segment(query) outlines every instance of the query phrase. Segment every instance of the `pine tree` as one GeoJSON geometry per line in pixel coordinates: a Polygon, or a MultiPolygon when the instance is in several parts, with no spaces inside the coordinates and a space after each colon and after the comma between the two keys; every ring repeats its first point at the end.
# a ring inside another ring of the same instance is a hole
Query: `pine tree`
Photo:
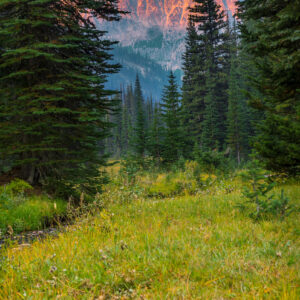
{"type": "Polygon", "coordinates": [[[298,0],[284,1],[275,0],[271,1],[262,1],[246,0],[239,2],[239,16],[242,20],[241,31],[245,49],[252,57],[258,71],[258,76],[252,79],[252,83],[257,89],[261,97],[253,93],[250,103],[255,108],[265,112],[266,118],[261,128],[261,133],[258,137],[255,145],[267,167],[273,170],[287,172],[293,174],[300,172],[300,116],[299,83],[300,79],[299,70],[300,61],[299,54],[299,16],[300,4],[298,0]]]}
{"type": "Polygon", "coordinates": [[[149,132],[147,144],[147,149],[150,155],[151,156],[156,159],[158,163],[162,157],[163,145],[163,140],[164,133],[163,135],[164,130],[162,122],[162,118],[161,114],[160,105],[159,103],[155,103],[154,108],[152,122],[149,129],[149,132]]]}
{"type": "Polygon", "coordinates": [[[129,149],[129,147],[128,143],[130,139],[130,118],[128,110],[128,106],[127,108],[126,103],[125,101],[122,108],[122,124],[121,128],[122,130],[121,137],[122,149],[121,156],[122,156],[126,155],[129,149]]]}
{"type": "Polygon", "coordinates": [[[198,40],[203,49],[205,54],[203,74],[205,78],[205,91],[202,97],[204,104],[204,108],[201,135],[201,141],[200,145],[207,150],[211,150],[216,148],[223,149],[226,133],[226,119],[227,97],[227,91],[228,87],[226,74],[228,73],[228,50],[226,44],[228,36],[226,33],[226,28],[228,25],[225,21],[225,16],[219,5],[216,4],[215,0],[194,0],[195,4],[190,10],[191,14],[191,19],[197,26],[198,40]]]}
{"type": "MultiPolygon", "coordinates": [[[[201,141],[201,148],[205,151],[215,150],[219,149],[219,129],[218,125],[219,117],[217,103],[217,99],[215,95],[216,87],[216,77],[208,71],[206,75],[207,76],[206,81],[206,95],[204,99],[205,106],[204,115],[204,119],[202,125],[203,127],[201,141]]],[[[212,62],[207,61],[208,66],[212,62]]]]}
{"type": "Polygon", "coordinates": [[[146,122],[146,130],[148,131],[150,129],[152,122],[154,114],[153,105],[153,100],[152,96],[149,98],[147,98],[145,106],[146,122]]]}
{"type": "Polygon", "coordinates": [[[132,143],[133,143],[133,108],[134,102],[133,89],[131,84],[126,87],[126,89],[124,95],[123,105],[122,124],[122,143],[123,147],[122,156],[126,156],[129,152],[133,152],[134,151],[132,143]]]}
{"type": "Polygon", "coordinates": [[[111,121],[112,125],[111,136],[109,137],[110,145],[110,154],[114,156],[112,157],[118,158],[120,157],[123,150],[122,143],[122,116],[123,110],[122,95],[122,91],[120,91],[120,93],[114,96],[112,102],[115,106],[111,114],[111,121]]]}
{"type": "Polygon", "coordinates": [[[204,110],[204,99],[206,91],[205,82],[206,82],[204,66],[205,68],[205,51],[203,42],[200,43],[195,25],[191,18],[189,20],[187,29],[186,46],[185,52],[183,56],[183,68],[184,74],[183,78],[182,91],[183,120],[185,129],[188,134],[186,137],[187,149],[192,149],[192,145],[196,142],[200,142],[200,138],[202,133],[202,126],[204,110]]]}
{"type": "Polygon", "coordinates": [[[108,1],[78,0],[74,1],[32,0],[12,1],[14,0],[0,1],[0,36],[2,53],[0,59],[0,92],[1,96],[0,111],[0,152],[10,158],[13,162],[14,169],[18,176],[32,183],[47,183],[50,179],[56,182],[77,183],[84,184],[98,175],[98,165],[103,162],[99,154],[98,142],[108,135],[109,125],[104,119],[111,107],[109,97],[113,92],[103,89],[107,74],[118,71],[118,65],[109,64],[111,57],[109,51],[114,43],[104,38],[105,32],[96,29],[91,18],[84,17],[87,11],[96,18],[108,20],[118,20],[120,16],[116,0],[108,1]]]}
{"type": "Polygon", "coordinates": [[[229,78],[228,106],[227,123],[227,143],[230,148],[232,156],[236,159],[238,165],[240,165],[242,158],[246,157],[249,142],[247,138],[250,134],[249,130],[247,133],[247,127],[249,120],[249,114],[247,109],[246,96],[242,91],[243,85],[243,75],[241,72],[241,57],[238,52],[238,41],[237,37],[236,26],[234,26],[234,30],[232,34],[231,57],[231,64],[229,78]]]}
{"type": "Polygon", "coordinates": [[[134,139],[133,137],[134,153],[139,156],[143,157],[145,152],[146,146],[146,122],[144,108],[144,100],[140,83],[139,77],[137,74],[136,79],[134,91],[134,97],[136,105],[136,119],[134,127],[134,139]]]}
{"type": "Polygon", "coordinates": [[[182,153],[183,134],[182,131],[182,109],[180,101],[180,97],[175,77],[171,71],[169,78],[168,83],[165,87],[163,93],[161,107],[162,116],[162,120],[164,124],[164,131],[163,150],[162,157],[165,162],[170,163],[177,161],[182,153]]]}
{"type": "Polygon", "coordinates": [[[232,58],[232,50],[234,41],[234,35],[232,29],[230,25],[229,16],[227,15],[224,20],[222,20],[223,26],[225,26],[224,29],[219,29],[219,34],[221,42],[220,48],[217,49],[218,63],[218,69],[216,89],[215,93],[217,100],[218,118],[219,116],[218,125],[218,140],[222,150],[226,147],[226,137],[228,120],[227,119],[228,113],[228,109],[229,101],[228,103],[229,89],[229,82],[232,58]]]}

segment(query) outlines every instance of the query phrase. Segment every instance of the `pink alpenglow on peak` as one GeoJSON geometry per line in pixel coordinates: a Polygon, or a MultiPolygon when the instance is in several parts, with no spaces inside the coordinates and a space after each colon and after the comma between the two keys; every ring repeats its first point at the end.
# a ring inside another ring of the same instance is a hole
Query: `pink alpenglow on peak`
{"type": "MultiPolygon", "coordinates": [[[[189,12],[188,9],[189,7],[194,5],[194,0],[120,0],[119,4],[121,9],[126,10],[132,12],[127,18],[137,19],[146,25],[157,25],[163,28],[175,28],[182,29],[186,27],[189,12]]],[[[221,5],[222,9],[231,11],[234,15],[235,7],[235,0],[217,0],[217,4],[221,5]]]]}

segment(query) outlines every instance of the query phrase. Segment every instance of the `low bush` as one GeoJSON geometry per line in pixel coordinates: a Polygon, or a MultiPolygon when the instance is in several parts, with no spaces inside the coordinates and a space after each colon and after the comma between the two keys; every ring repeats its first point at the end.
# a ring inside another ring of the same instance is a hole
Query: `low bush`
{"type": "Polygon", "coordinates": [[[282,188],[280,195],[276,195],[272,192],[276,184],[272,177],[261,167],[259,162],[257,159],[253,159],[248,165],[248,169],[244,172],[240,174],[245,183],[243,190],[244,199],[247,200],[239,204],[239,209],[249,211],[249,215],[256,220],[264,218],[268,218],[272,216],[278,217],[282,219],[290,214],[295,210],[294,206],[290,204],[290,200],[285,194],[282,188]]]}
{"type": "Polygon", "coordinates": [[[197,153],[196,159],[199,164],[201,168],[204,172],[213,173],[217,171],[219,171],[224,172],[228,170],[229,164],[229,158],[225,157],[224,153],[216,151],[206,151],[208,152],[203,152],[197,153]]]}
{"type": "Polygon", "coordinates": [[[137,174],[141,171],[143,167],[143,163],[140,158],[135,157],[130,155],[125,158],[121,161],[120,166],[119,174],[123,182],[128,185],[134,185],[136,180],[137,174]]]}
{"type": "Polygon", "coordinates": [[[167,176],[153,183],[147,190],[147,192],[148,196],[153,197],[158,197],[165,198],[173,196],[178,195],[183,191],[183,186],[181,182],[177,180],[173,180],[169,178],[167,176]]]}

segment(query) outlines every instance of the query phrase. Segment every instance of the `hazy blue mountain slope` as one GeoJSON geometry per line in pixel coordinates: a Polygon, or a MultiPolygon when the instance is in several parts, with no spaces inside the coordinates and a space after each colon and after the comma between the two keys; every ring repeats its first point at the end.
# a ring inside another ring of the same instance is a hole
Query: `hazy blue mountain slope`
{"type": "MultiPolygon", "coordinates": [[[[115,62],[121,63],[122,67],[121,71],[117,74],[110,76],[107,85],[108,88],[118,89],[122,86],[124,86],[134,82],[135,80],[136,74],[139,74],[141,82],[145,95],[149,97],[152,95],[155,100],[159,100],[160,98],[163,87],[166,84],[169,71],[145,54],[143,55],[138,52],[134,47],[127,47],[117,46],[113,52],[115,58],[115,62]]],[[[181,72],[179,70],[175,72],[180,85],[181,72]]]]}

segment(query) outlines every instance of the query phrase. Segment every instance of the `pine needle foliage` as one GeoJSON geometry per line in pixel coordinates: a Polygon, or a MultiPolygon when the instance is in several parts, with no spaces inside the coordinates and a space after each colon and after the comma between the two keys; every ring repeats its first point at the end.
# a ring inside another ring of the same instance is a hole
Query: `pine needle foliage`
{"type": "Polygon", "coordinates": [[[93,22],[93,18],[114,21],[119,20],[121,12],[117,9],[117,0],[105,1],[79,0],[72,1],[44,0],[23,0],[17,1],[5,0],[0,2],[0,37],[1,45],[0,68],[0,157],[6,156],[12,161],[14,169],[18,176],[33,184],[54,182],[58,183],[62,181],[70,185],[76,183],[85,185],[98,175],[98,166],[104,162],[99,155],[98,142],[108,134],[109,125],[104,117],[111,108],[109,97],[114,93],[104,89],[107,74],[116,72],[120,66],[108,63],[112,56],[108,53],[114,43],[104,38],[105,32],[97,29],[93,22]]]}
{"type": "Polygon", "coordinates": [[[300,4],[298,0],[284,1],[277,0],[269,1],[246,0],[238,1],[239,7],[239,16],[242,21],[240,26],[245,49],[252,57],[259,75],[250,82],[260,93],[260,97],[253,93],[250,102],[253,107],[264,112],[266,116],[255,146],[269,169],[290,174],[296,174],[300,172],[300,107],[299,84],[300,80],[299,73],[300,62],[299,51],[299,36],[300,4]]]}
{"type": "Polygon", "coordinates": [[[196,133],[196,138],[193,142],[198,144],[205,150],[221,149],[224,147],[226,132],[226,118],[228,101],[227,92],[228,88],[229,58],[230,53],[229,42],[229,30],[225,30],[230,26],[225,20],[225,14],[215,0],[194,0],[194,5],[190,9],[190,23],[188,27],[188,32],[184,65],[185,77],[187,83],[190,71],[195,81],[190,80],[190,89],[184,81],[183,89],[184,91],[184,110],[188,110],[193,124],[192,126],[196,133]],[[192,102],[186,95],[192,92],[192,102]],[[193,54],[194,50],[198,52],[196,56],[193,54]],[[192,24],[196,24],[194,31],[192,24]],[[188,88],[191,92],[185,92],[188,88]],[[189,63],[192,58],[194,60],[189,63]]]}
{"type": "Polygon", "coordinates": [[[134,130],[133,144],[134,148],[134,153],[140,157],[143,157],[145,152],[146,146],[146,124],[144,100],[140,82],[139,77],[137,74],[136,79],[134,91],[134,97],[136,105],[135,109],[136,109],[135,121],[134,130]]]}
{"type": "Polygon", "coordinates": [[[195,24],[190,17],[188,24],[185,47],[186,47],[183,57],[183,70],[184,72],[182,88],[182,94],[183,116],[185,130],[189,133],[187,141],[191,150],[194,143],[200,143],[200,139],[202,131],[202,126],[204,110],[204,99],[206,92],[206,88],[205,84],[206,80],[205,75],[205,55],[204,44],[199,42],[198,34],[195,24]]]}
{"type": "Polygon", "coordinates": [[[182,121],[182,109],[179,91],[174,74],[171,71],[168,83],[165,87],[163,93],[161,106],[162,120],[164,125],[163,146],[163,150],[162,157],[165,162],[169,163],[176,162],[179,158],[182,152],[183,148],[183,142],[182,121]]]}

